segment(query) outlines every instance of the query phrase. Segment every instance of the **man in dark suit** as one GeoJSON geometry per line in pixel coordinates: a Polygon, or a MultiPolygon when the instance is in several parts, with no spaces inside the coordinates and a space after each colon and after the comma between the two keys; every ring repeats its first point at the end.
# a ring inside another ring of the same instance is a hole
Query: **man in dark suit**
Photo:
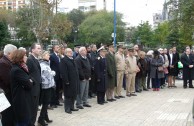
{"type": "Polygon", "coordinates": [[[187,88],[187,82],[189,79],[189,88],[194,88],[192,82],[192,81],[194,78],[194,58],[193,53],[192,55],[190,49],[186,49],[185,53],[183,53],[181,57],[181,61],[183,65],[183,88],[187,88]]]}
{"type": "Polygon", "coordinates": [[[54,78],[56,87],[56,90],[53,89],[52,94],[51,102],[51,106],[57,107],[56,106],[56,105],[63,106],[59,103],[60,93],[62,89],[62,87],[61,80],[59,67],[60,61],[61,60],[59,56],[59,47],[58,45],[54,45],[53,48],[53,52],[50,56],[50,66],[53,71],[55,71],[56,74],[54,78]]]}
{"type": "Polygon", "coordinates": [[[75,109],[74,106],[75,99],[78,93],[79,77],[78,69],[77,68],[75,63],[74,62],[73,57],[73,53],[71,49],[69,48],[68,47],[65,51],[65,57],[61,60],[60,67],[61,75],[64,88],[65,104],[65,112],[71,114],[73,110],[74,111],[78,111],[78,109],[75,109]]]}
{"type": "Polygon", "coordinates": [[[94,66],[94,70],[96,75],[97,83],[97,103],[101,105],[104,105],[102,104],[107,103],[107,101],[105,101],[105,94],[107,87],[107,67],[105,55],[106,55],[107,51],[104,47],[100,47],[102,48],[98,49],[99,55],[96,60],[96,62],[94,66]]]}
{"type": "MultiPolygon", "coordinates": [[[[0,88],[3,89],[6,97],[10,103],[11,105],[12,103],[12,97],[11,88],[10,77],[10,73],[12,66],[12,62],[11,64],[10,58],[11,54],[18,48],[16,46],[9,44],[7,44],[4,48],[4,55],[0,60],[0,88]]],[[[10,106],[10,107],[3,111],[2,114],[2,125],[5,126],[14,126],[14,115],[12,106],[10,106]]]]}
{"type": "Polygon", "coordinates": [[[33,96],[31,110],[32,108],[32,114],[31,125],[35,125],[35,123],[37,115],[38,107],[39,103],[39,99],[41,90],[41,81],[42,83],[41,78],[41,70],[40,65],[38,59],[39,54],[40,56],[41,50],[41,45],[37,43],[33,43],[31,47],[31,54],[28,58],[27,60],[27,64],[29,72],[30,75],[33,80],[34,84],[31,91],[32,95],[33,96]]]}

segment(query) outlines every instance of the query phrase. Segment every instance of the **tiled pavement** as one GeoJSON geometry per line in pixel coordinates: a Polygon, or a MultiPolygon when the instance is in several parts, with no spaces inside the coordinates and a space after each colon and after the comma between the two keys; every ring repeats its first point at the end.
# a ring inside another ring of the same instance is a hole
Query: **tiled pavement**
{"type": "MultiPolygon", "coordinates": [[[[194,95],[194,89],[182,89],[182,81],[176,81],[177,88],[170,89],[166,88],[162,89],[158,92],[150,90],[151,91],[146,91],[137,94],[138,96],[131,97],[127,97],[110,103],[110,102],[104,105],[100,105],[96,104],[96,98],[90,99],[89,101],[93,108],[85,108],[76,112],[71,113],[73,114],[65,114],[63,106],[55,109],[48,111],[50,117],[54,122],[48,126],[193,126],[194,123],[192,117],[192,107],[194,95]]],[[[123,90],[123,96],[125,93],[123,90]]]]}

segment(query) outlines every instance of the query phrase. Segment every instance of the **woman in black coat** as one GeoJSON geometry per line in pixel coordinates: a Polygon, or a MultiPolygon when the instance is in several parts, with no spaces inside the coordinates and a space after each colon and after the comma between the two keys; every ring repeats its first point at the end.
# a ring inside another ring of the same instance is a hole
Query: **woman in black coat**
{"type": "Polygon", "coordinates": [[[61,61],[60,66],[62,81],[64,88],[65,104],[65,112],[71,114],[73,110],[74,111],[78,111],[78,109],[75,109],[74,106],[75,99],[76,97],[79,92],[79,75],[78,70],[75,63],[74,62],[72,55],[73,53],[71,49],[69,48],[68,47],[65,51],[65,55],[66,55],[61,61]]]}
{"type": "Polygon", "coordinates": [[[16,50],[11,57],[11,58],[13,65],[12,69],[11,70],[11,83],[12,99],[16,126],[28,126],[30,125],[31,113],[31,107],[32,103],[31,102],[32,100],[31,89],[33,85],[33,82],[29,75],[28,69],[25,63],[26,63],[27,57],[24,51],[22,50],[16,50]]]}

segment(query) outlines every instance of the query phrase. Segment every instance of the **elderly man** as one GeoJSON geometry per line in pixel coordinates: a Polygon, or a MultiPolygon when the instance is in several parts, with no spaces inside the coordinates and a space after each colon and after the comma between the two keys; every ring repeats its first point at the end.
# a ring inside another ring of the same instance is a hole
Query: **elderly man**
{"type": "Polygon", "coordinates": [[[31,54],[28,58],[27,60],[27,64],[30,76],[31,76],[35,84],[33,86],[32,90],[31,90],[33,98],[32,99],[32,103],[33,103],[31,107],[32,111],[32,114],[31,125],[35,125],[36,118],[38,109],[39,99],[40,95],[40,91],[41,87],[40,87],[42,82],[41,77],[41,70],[40,65],[38,61],[38,56],[40,55],[41,51],[41,45],[37,43],[33,43],[31,47],[31,54]]]}
{"type": "MultiPolygon", "coordinates": [[[[12,54],[17,48],[17,47],[11,44],[7,44],[4,48],[4,55],[0,60],[0,88],[2,88],[4,90],[5,94],[6,97],[11,104],[12,104],[12,99],[11,88],[10,77],[10,73],[12,66],[10,59],[10,58],[12,54]]],[[[2,125],[5,126],[14,126],[13,111],[12,105],[11,107],[10,107],[2,112],[2,125]]]]}
{"type": "Polygon", "coordinates": [[[87,56],[87,52],[85,47],[80,47],[79,51],[79,55],[76,57],[75,62],[78,68],[79,73],[80,85],[80,93],[77,97],[77,102],[76,104],[77,108],[82,109],[83,109],[83,105],[85,107],[91,107],[91,105],[89,105],[87,100],[88,98],[89,82],[90,79],[91,81],[91,68],[90,63],[87,57],[85,56],[87,56]]]}
{"type": "Polygon", "coordinates": [[[65,51],[65,57],[61,60],[60,67],[62,80],[64,89],[65,103],[65,112],[71,114],[73,110],[74,111],[78,111],[78,109],[75,109],[74,106],[75,99],[78,93],[79,79],[79,75],[78,70],[74,62],[73,57],[73,53],[71,49],[69,48],[68,47],[65,51]]]}

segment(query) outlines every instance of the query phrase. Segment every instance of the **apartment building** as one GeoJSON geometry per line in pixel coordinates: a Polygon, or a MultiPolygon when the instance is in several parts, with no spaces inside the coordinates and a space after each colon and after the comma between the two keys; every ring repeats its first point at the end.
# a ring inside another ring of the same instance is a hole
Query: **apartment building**
{"type": "Polygon", "coordinates": [[[23,8],[24,7],[26,3],[25,4],[25,0],[0,0],[0,9],[6,9],[11,11],[15,11],[20,8],[23,8]]]}

